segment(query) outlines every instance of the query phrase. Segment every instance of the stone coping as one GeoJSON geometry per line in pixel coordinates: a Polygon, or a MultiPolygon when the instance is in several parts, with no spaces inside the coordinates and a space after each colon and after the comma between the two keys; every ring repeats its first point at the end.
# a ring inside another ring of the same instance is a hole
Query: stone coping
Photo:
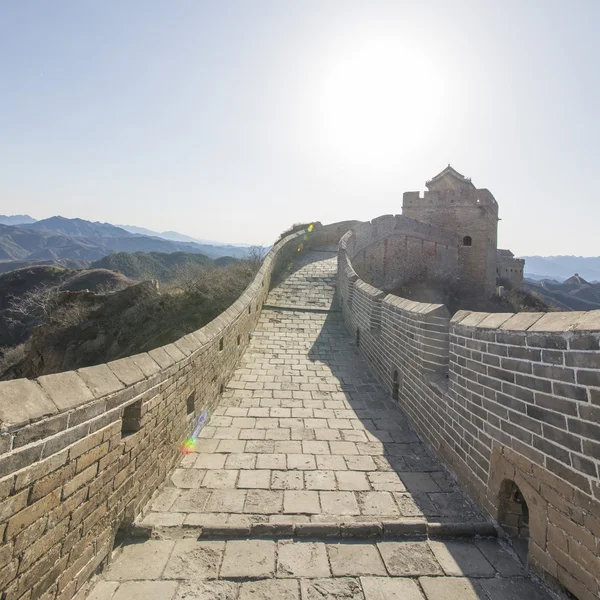
{"type": "Polygon", "coordinates": [[[452,317],[451,324],[466,328],[543,333],[560,333],[588,331],[593,332],[600,331],[600,310],[588,311],[556,312],[546,312],[494,313],[476,312],[461,310],[452,317]]]}

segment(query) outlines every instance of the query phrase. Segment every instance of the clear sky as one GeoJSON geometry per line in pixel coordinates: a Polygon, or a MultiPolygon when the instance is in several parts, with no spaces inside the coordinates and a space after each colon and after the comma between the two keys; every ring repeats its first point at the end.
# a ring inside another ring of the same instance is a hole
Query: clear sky
{"type": "Polygon", "coordinates": [[[600,0],[362,0],[218,0],[104,0],[97,2],[29,0],[1,3],[0,12],[0,214],[28,213],[39,219],[54,215],[136,225],[229,242],[270,243],[293,222],[319,220],[325,223],[351,218],[363,220],[401,211],[402,191],[424,189],[425,181],[449,164],[493,193],[500,204],[500,245],[520,254],[563,254],[600,255],[598,177],[600,152],[600,0]]]}

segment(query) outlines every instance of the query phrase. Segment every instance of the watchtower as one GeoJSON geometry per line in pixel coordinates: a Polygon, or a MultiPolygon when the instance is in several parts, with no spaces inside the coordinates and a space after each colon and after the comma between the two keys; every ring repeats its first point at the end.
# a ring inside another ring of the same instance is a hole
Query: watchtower
{"type": "Polygon", "coordinates": [[[403,196],[403,215],[452,231],[460,237],[459,258],[460,288],[478,297],[486,297],[495,293],[496,277],[498,211],[498,205],[492,194],[486,189],[477,189],[472,182],[449,165],[445,169],[426,183],[427,190],[421,198],[420,192],[405,192],[403,196]]]}

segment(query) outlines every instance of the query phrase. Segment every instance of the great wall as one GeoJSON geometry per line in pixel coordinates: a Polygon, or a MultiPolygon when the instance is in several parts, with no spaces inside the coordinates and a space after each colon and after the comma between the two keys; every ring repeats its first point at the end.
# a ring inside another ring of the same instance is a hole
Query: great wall
{"type": "Polygon", "coordinates": [[[522,263],[505,254],[498,258],[496,245],[497,203],[487,190],[476,190],[469,180],[448,169],[429,182],[430,192],[405,194],[403,216],[384,216],[367,223],[343,222],[291,234],[274,245],[253,282],[235,304],[207,326],[167,346],[109,363],[39,378],[0,382],[0,591],[2,600],[95,600],[219,598],[229,600],[346,598],[411,600],[545,598],[568,593],[579,600],[600,596],[600,311],[557,313],[449,313],[444,305],[410,301],[382,291],[410,279],[453,275],[476,294],[491,292],[500,268],[513,268],[515,284],[522,280],[522,263]],[[460,211],[464,216],[448,228],[442,223],[460,211]]]}

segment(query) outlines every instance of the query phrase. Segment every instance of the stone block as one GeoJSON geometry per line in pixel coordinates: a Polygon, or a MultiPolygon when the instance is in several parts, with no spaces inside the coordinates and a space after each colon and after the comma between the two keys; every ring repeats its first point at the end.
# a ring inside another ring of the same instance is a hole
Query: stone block
{"type": "MultiPolygon", "coordinates": [[[[239,600],[300,600],[299,586],[297,581],[284,580],[278,579],[272,579],[268,580],[252,581],[241,583],[239,593],[239,600]]],[[[224,598],[222,600],[229,600],[224,598]]]]}
{"type": "Polygon", "coordinates": [[[94,399],[94,396],[80,376],[74,371],[45,375],[38,378],[38,382],[60,411],[65,411],[79,406],[94,399]]]}
{"type": "Polygon", "coordinates": [[[94,366],[87,367],[77,370],[77,373],[85,383],[96,399],[111,394],[124,388],[124,384],[116,377],[106,364],[102,364],[94,366]]]}
{"type": "Polygon", "coordinates": [[[171,581],[129,581],[121,584],[115,593],[111,600],[173,600],[177,587],[177,582],[171,581]]]}
{"type": "Polygon", "coordinates": [[[330,573],[327,556],[326,548],[324,543],[297,541],[290,540],[279,542],[277,550],[277,577],[287,578],[302,577],[329,577],[330,573]]]}
{"type": "Polygon", "coordinates": [[[225,542],[219,541],[198,541],[194,539],[185,539],[176,541],[164,571],[163,578],[170,579],[194,580],[199,579],[217,579],[219,568],[225,548],[225,542]]]}
{"type": "Polygon", "coordinates": [[[407,541],[384,541],[377,544],[383,558],[386,567],[391,576],[410,577],[428,575],[442,575],[443,571],[426,541],[417,541],[413,542],[407,541]]]}
{"type": "Polygon", "coordinates": [[[470,600],[481,600],[484,596],[476,581],[463,577],[420,577],[419,582],[425,594],[427,600],[447,600],[451,599],[470,600]]]}
{"type": "Polygon", "coordinates": [[[32,420],[41,418],[59,412],[56,405],[38,383],[24,379],[0,382],[0,423],[3,428],[25,425],[32,420]]]}
{"type": "Polygon", "coordinates": [[[148,353],[140,353],[130,357],[134,364],[141,370],[145,377],[150,377],[161,371],[160,365],[153,360],[148,353]]]}
{"type": "Polygon", "coordinates": [[[105,574],[104,578],[109,581],[123,581],[144,579],[153,580],[160,579],[169,557],[176,542],[169,540],[148,540],[141,543],[130,544],[125,547],[119,557],[105,574]]]}
{"type": "Polygon", "coordinates": [[[578,324],[587,313],[574,311],[572,312],[553,312],[547,313],[540,319],[530,326],[528,330],[530,332],[558,332],[571,331],[577,328],[578,324]]]}
{"type": "Polygon", "coordinates": [[[273,577],[275,568],[275,542],[267,540],[233,540],[226,543],[225,553],[221,567],[220,576],[224,578],[235,579],[260,579],[273,577]]]}
{"type": "Polygon", "coordinates": [[[546,313],[521,312],[516,314],[511,318],[503,323],[501,329],[508,331],[526,331],[542,318],[546,313]]]}
{"type": "Polygon", "coordinates": [[[458,577],[462,576],[475,577],[494,577],[496,572],[493,567],[476,546],[467,542],[449,541],[445,542],[429,541],[429,544],[437,560],[443,569],[446,575],[458,577]]]}
{"type": "Polygon", "coordinates": [[[423,597],[415,581],[408,579],[400,579],[385,577],[361,577],[360,579],[365,596],[365,600],[423,600],[423,597]]]}
{"type": "Polygon", "coordinates": [[[108,367],[117,378],[127,386],[132,385],[145,379],[144,373],[141,370],[129,357],[107,363],[108,367]]]}
{"type": "Polygon", "coordinates": [[[284,505],[283,507],[284,513],[301,514],[318,514],[321,512],[320,508],[318,491],[302,491],[286,490],[284,493],[284,505]]]}
{"type": "Polygon", "coordinates": [[[386,571],[376,546],[370,544],[347,542],[342,542],[335,544],[327,544],[327,550],[329,557],[332,573],[336,577],[371,575],[387,575],[386,571]]]}
{"type": "Polygon", "coordinates": [[[359,581],[355,578],[331,578],[327,579],[305,579],[301,580],[301,586],[302,600],[321,600],[328,599],[335,600],[340,599],[365,600],[359,581]]]}

